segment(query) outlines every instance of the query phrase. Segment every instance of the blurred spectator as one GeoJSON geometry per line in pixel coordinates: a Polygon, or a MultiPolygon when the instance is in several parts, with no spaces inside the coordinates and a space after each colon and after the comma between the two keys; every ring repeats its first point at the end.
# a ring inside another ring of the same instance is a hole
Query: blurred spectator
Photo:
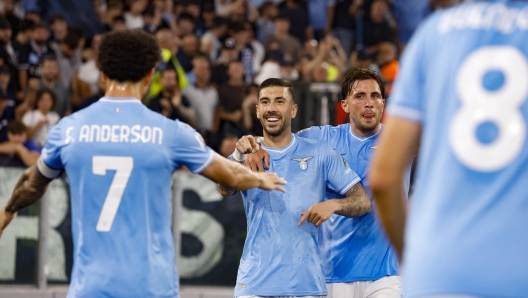
{"type": "Polygon", "coordinates": [[[206,28],[210,30],[214,28],[214,19],[217,18],[215,9],[213,3],[207,2],[203,4],[202,10],[202,14],[201,16],[203,21],[206,28]]]}
{"type": "Polygon", "coordinates": [[[127,29],[143,28],[144,24],[143,18],[143,14],[148,4],[148,0],[128,0],[127,3],[129,7],[129,11],[125,12],[124,15],[125,20],[127,29]]]}
{"type": "Polygon", "coordinates": [[[41,68],[42,72],[42,76],[39,83],[39,89],[47,89],[52,90],[55,95],[54,111],[61,117],[71,114],[72,109],[70,99],[70,94],[69,89],[59,78],[59,65],[57,61],[54,56],[50,56],[43,59],[41,68]]]}
{"type": "Polygon", "coordinates": [[[224,43],[221,50],[220,55],[215,64],[212,70],[212,74],[211,81],[212,85],[216,87],[227,82],[229,78],[227,74],[227,65],[232,61],[239,60],[239,53],[237,49],[235,40],[231,38],[227,38],[224,43]]]}
{"type": "Polygon", "coordinates": [[[223,139],[220,148],[220,153],[223,157],[227,158],[235,151],[236,147],[236,143],[237,143],[239,138],[237,136],[233,135],[226,135],[223,139]]]}
{"type": "Polygon", "coordinates": [[[182,90],[187,87],[189,83],[184,70],[175,55],[175,54],[178,49],[176,42],[176,38],[170,30],[164,28],[159,30],[156,34],[156,38],[162,50],[162,60],[157,67],[148,93],[150,97],[156,97],[161,91],[161,85],[160,81],[161,75],[161,71],[169,67],[173,67],[177,71],[179,87],[182,90]]]}
{"type": "Polygon", "coordinates": [[[319,41],[323,39],[330,31],[332,27],[334,21],[335,5],[335,0],[311,0],[307,1],[310,24],[313,31],[313,37],[308,38],[314,38],[319,41]]]}
{"type": "Polygon", "coordinates": [[[35,10],[31,10],[33,11],[27,11],[25,15],[25,18],[33,21],[38,24],[42,22],[42,19],[39,12],[35,10]]]}
{"type": "Polygon", "coordinates": [[[20,50],[23,45],[29,44],[31,36],[31,33],[35,24],[33,21],[29,20],[24,20],[22,21],[21,21],[19,26],[19,30],[15,37],[15,39],[13,42],[13,47],[18,56],[20,50]]]}
{"type": "Polygon", "coordinates": [[[310,25],[308,13],[306,9],[299,4],[300,0],[286,0],[280,10],[280,14],[288,19],[295,26],[290,26],[289,33],[303,43],[308,39],[312,39],[314,34],[310,25]]]}
{"type": "Polygon", "coordinates": [[[16,103],[16,99],[15,90],[10,86],[11,78],[11,73],[8,67],[4,65],[5,66],[0,66],[0,94],[1,94],[5,97],[10,100],[14,100],[16,103]]]}
{"type": "Polygon", "coordinates": [[[112,23],[111,27],[111,31],[122,31],[127,29],[126,25],[126,21],[124,17],[121,15],[114,17],[112,23]]]}
{"type": "Polygon", "coordinates": [[[262,43],[259,42],[256,38],[256,24],[249,22],[244,22],[244,25],[249,33],[249,44],[251,47],[253,53],[252,58],[252,78],[260,71],[261,66],[265,59],[266,51],[262,43]]]}
{"type": "MultiPolygon", "coordinates": [[[[113,30],[114,26],[114,21],[116,17],[122,16],[123,12],[123,2],[120,0],[107,0],[107,8],[104,12],[98,7],[96,7],[96,11],[97,11],[102,24],[103,24],[104,30],[106,32],[113,30]]],[[[124,23],[124,17],[123,20],[124,23]]]]}
{"type": "Polygon", "coordinates": [[[332,33],[340,42],[344,50],[347,57],[351,54],[352,50],[355,46],[356,17],[361,13],[361,9],[363,4],[363,0],[337,0],[335,10],[335,14],[333,26],[332,33]]]}
{"type": "Polygon", "coordinates": [[[260,121],[257,117],[256,110],[256,106],[258,103],[258,92],[259,86],[254,84],[246,88],[245,96],[244,100],[242,104],[243,118],[243,123],[244,127],[249,134],[254,135],[262,135],[263,129],[260,121]]]}
{"type": "Polygon", "coordinates": [[[233,22],[246,22],[248,21],[253,23],[254,22],[258,19],[259,15],[258,9],[253,6],[248,0],[246,0],[239,6],[234,10],[231,12],[230,16],[230,20],[233,22]]]}
{"type": "Polygon", "coordinates": [[[33,28],[31,35],[29,44],[22,46],[19,53],[19,62],[18,66],[19,72],[19,81],[21,90],[25,91],[29,78],[40,78],[40,60],[43,56],[53,52],[48,46],[47,41],[49,36],[49,32],[45,24],[36,24],[33,28]]]}
{"type": "Polygon", "coordinates": [[[19,19],[23,19],[24,18],[26,13],[22,4],[22,1],[18,0],[2,0],[4,1],[0,1],[0,11],[2,15],[11,15],[19,19]]]}
{"type": "Polygon", "coordinates": [[[299,72],[298,71],[295,67],[295,63],[290,59],[286,58],[282,61],[281,65],[281,69],[280,67],[281,74],[280,78],[287,80],[291,82],[298,80],[299,80],[300,76],[299,72]]]}
{"type": "Polygon", "coordinates": [[[257,38],[262,44],[271,36],[275,35],[275,26],[274,21],[277,16],[279,12],[277,6],[272,2],[268,1],[264,2],[260,8],[260,18],[256,21],[257,33],[257,38]]]}
{"type": "Polygon", "coordinates": [[[242,63],[239,61],[231,61],[228,65],[228,75],[229,79],[226,83],[219,86],[218,89],[219,102],[218,107],[218,117],[220,121],[220,131],[222,136],[229,134],[233,134],[239,137],[245,134],[242,124],[242,103],[244,99],[245,92],[244,73],[244,69],[242,63]]]}
{"type": "Polygon", "coordinates": [[[77,89],[77,93],[80,98],[86,98],[99,92],[98,84],[100,73],[97,64],[97,58],[99,46],[103,35],[98,34],[93,37],[91,47],[92,52],[91,55],[92,58],[82,64],[79,68],[78,74],[77,89]]]}
{"type": "Polygon", "coordinates": [[[146,10],[143,14],[143,23],[144,21],[143,30],[146,32],[151,34],[155,34],[157,30],[161,23],[161,14],[155,14],[157,13],[150,10],[146,10]]]}
{"type": "Polygon", "coordinates": [[[191,34],[196,35],[194,34],[195,26],[195,19],[191,14],[187,13],[183,13],[178,17],[177,21],[178,35],[181,39],[182,38],[187,35],[191,34]]]}
{"type": "Polygon", "coordinates": [[[277,49],[270,52],[266,61],[262,66],[261,70],[254,80],[255,84],[260,85],[264,81],[269,78],[281,78],[281,70],[280,66],[284,59],[284,55],[281,50],[277,49]]]}
{"type": "Polygon", "coordinates": [[[4,65],[6,66],[10,74],[10,78],[14,78],[8,81],[10,91],[14,91],[18,89],[18,70],[17,55],[11,41],[12,34],[10,22],[6,18],[0,17],[0,59],[3,60],[4,65]]]}
{"type": "Polygon", "coordinates": [[[49,21],[51,33],[50,36],[50,42],[53,43],[57,44],[64,38],[65,38],[68,32],[68,25],[66,19],[61,15],[53,15],[49,21]]]}
{"type": "Polygon", "coordinates": [[[194,79],[191,79],[192,74],[189,73],[192,71],[193,65],[193,58],[198,54],[199,44],[197,37],[194,34],[190,33],[182,37],[181,47],[176,56],[180,64],[186,73],[191,83],[193,83],[194,79]]]}
{"type": "Polygon", "coordinates": [[[35,102],[34,110],[28,112],[22,117],[22,121],[28,128],[28,137],[37,143],[42,148],[44,145],[50,128],[57,124],[60,118],[58,114],[53,111],[56,100],[55,95],[50,89],[42,89],[37,92],[35,102]]]}
{"type": "Polygon", "coordinates": [[[178,119],[194,127],[195,113],[188,100],[181,93],[178,84],[176,71],[172,68],[168,68],[162,71],[160,80],[162,88],[161,93],[156,97],[150,99],[148,103],[148,108],[156,112],[160,113],[166,117],[174,120],[178,119]]]}
{"type": "Polygon", "coordinates": [[[237,50],[240,54],[240,59],[244,66],[245,78],[246,85],[247,84],[251,83],[253,76],[253,65],[254,53],[255,51],[251,45],[250,34],[243,23],[237,22],[239,23],[231,23],[230,34],[232,36],[236,43],[237,50]]]}
{"type": "Polygon", "coordinates": [[[371,52],[377,52],[377,45],[382,42],[391,42],[397,45],[397,37],[394,28],[386,17],[389,15],[389,0],[374,0],[372,3],[369,16],[364,19],[364,34],[363,32],[364,40],[364,44],[370,48],[371,52]]]}
{"type": "Polygon", "coordinates": [[[379,45],[379,49],[376,60],[378,66],[380,67],[382,76],[386,84],[387,95],[391,94],[393,81],[395,80],[398,71],[399,65],[397,58],[397,49],[395,45],[389,42],[384,42],[379,45]]]}
{"type": "Polygon", "coordinates": [[[72,83],[72,79],[77,72],[82,62],[81,52],[79,48],[79,39],[76,35],[69,31],[65,38],[60,41],[59,45],[51,45],[54,51],[59,68],[60,75],[60,79],[64,86],[70,86],[72,83]]]}
{"type": "Polygon", "coordinates": [[[378,73],[379,74],[381,74],[380,68],[373,62],[372,56],[368,50],[367,48],[361,48],[352,53],[350,58],[349,65],[350,68],[367,68],[378,73]]]}
{"type": "Polygon", "coordinates": [[[15,119],[15,100],[6,98],[6,96],[0,93],[0,142],[4,142],[8,140],[7,133],[7,129],[8,125],[11,121],[15,119]]]}
{"type": "Polygon", "coordinates": [[[300,43],[296,38],[289,34],[290,20],[286,16],[282,16],[277,17],[275,21],[275,31],[274,35],[268,38],[265,43],[265,47],[268,51],[270,50],[269,45],[273,42],[277,42],[280,44],[280,48],[288,59],[293,61],[295,63],[299,61],[303,53],[302,47],[300,43]]]}
{"type": "Polygon", "coordinates": [[[226,18],[230,17],[233,12],[237,10],[241,7],[244,6],[247,0],[215,0],[215,2],[216,14],[219,16],[226,17],[226,18]]]}
{"type": "Polygon", "coordinates": [[[210,64],[208,58],[204,56],[196,56],[193,61],[193,72],[196,78],[195,84],[189,86],[182,91],[182,93],[189,101],[196,112],[196,129],[206,136],[208,141],[211,141],[211,137],[218,131],[218,127],[215,127],[215,113],[219,100],[217,91],[209,85],[210,75],[210,64]]]}
{"type": "Polygon", "coordinates": [[[207,30],[207,29],[203,21],[200,17],[201,17],[201,7],[199,2],[198,1],[200,0],[188,0],[190,1],[186,3],[185,8],[185,12],[193,17],[194,21],[194,26],[193,33],[200,39],[203,35],[207,30]]]}
{"type": "Polygon", "coordinates": [[[104,96],[105,90],[105,84],[101,78],[99,78],[97,84],[98,89],[96,93],[88,97],[83,99],[79,109],[83,109],[98,101],[98,100],[104,96]]]}
{"type": "Polygon", "coordinates": [[[344,68],[346,64],[347,58],[338,40],[330,35],[319,43],[318,48],[318,53],[314,58],[304,65],[302,70],[304,78],[309,78],[313,81],[320,82],[326,81],[327,82],[335,82],[341,79],[344,72],[344,68]],[[326,78],[323,76],[326,72],[326,78]]]}
{"type": "Polygon", "coordinates": [[[27,128],[21,121],[14,120],[7,126],[7,141],[0,143],[0,154],[8,155],[14,158],[21,160],[25,166],[30,167],[36,164],[39,157],[41,149],[34,141],[27,139],[27,128]]]}
{"type": "Polygon", "coordinates": [[[215,17],[213,21],[213,27],[202,36],[201,40],[200,51],[208,56],[211,62],[216,61],[220,53],[222,47],[221,38],[226,35],[228,27],[227,20],[221,17],[215,17]]]}

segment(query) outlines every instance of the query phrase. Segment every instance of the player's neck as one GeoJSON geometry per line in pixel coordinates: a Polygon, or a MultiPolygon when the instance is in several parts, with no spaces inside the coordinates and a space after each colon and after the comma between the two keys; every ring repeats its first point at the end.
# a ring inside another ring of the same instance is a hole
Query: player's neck
{"type": "Polygon", "coordinates": [[[120,98],[134,98],[139,100],[143,97],[144,91],[144,87],[140,82],[136,83],[124,82],[111,81],[106,82],[105,96],[109,97],[120,98]]]}
{"type": "Polygon", "coordinates": [[[360,137],[365,137],[375,133],[380,129],[381,123],[377,125],[374,129],[368,130],[362,130],[352,123],[350,123],[350,125],[352,133],[360,137]]]}
{"type": "Polygon", "coordinates": [[[264,131],[264,136],[263,145],[267,147],[274,148],[282,148],[286,146],[291,142],[292,138],[292,136],[291,129],[288,130],[283,132],[281,135],[277,136],[272,136],[270,135],[264,131]]]}

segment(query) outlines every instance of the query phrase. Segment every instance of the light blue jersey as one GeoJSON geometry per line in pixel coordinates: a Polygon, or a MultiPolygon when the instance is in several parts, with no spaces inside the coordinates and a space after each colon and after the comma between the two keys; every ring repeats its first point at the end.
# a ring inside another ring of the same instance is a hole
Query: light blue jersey
{"type": "Polygon", "coordinates": [[[343,195],[361,180],[347,165],[333,148],[322,142],[293,136],[292,142],[280,150],[263,146],[270,156],[270,169],[288,182],[285,193],[275,191],[269,192],[253,189],[242,192],[248,224],[248,232],[238,272],[235,296],[249,295],[268,296],[306,296],[327,294],[322,257],[319,246],[319,228],[306,221],[301,226],[297,226],[302,213],[314,204],[324,201],[327,188],[343,195]]]}
{"type": "Polygon", "coordinates": [[[178,297],[178,284],[171,227],[171,179],[174,169],[184,165],[196,174],[202,171],[213,161],[214,154],[203,142],[201,136],[188,126],[177,121],[173,121],[149,110],[137,99],[114,99],[105,97],[89,107],[61,120],[51,131],[37,168],[45,177],[54,178],[64,169],[70,182],[73,238],[74,242],[74,263],[68,297],[178,297]]]}
{"type": "MultiPolygon", "coordinates": [[[[398,266],[397,257],[375,216],[374,206],[370,212],[360,217],[349,218],[342,216],[334,215],[322,225],[324,238],[321,248],[325,259],[325,267],[326,279],[328,283],[341,283],[359,281],[370,281],[397,274],[398,266]]],[[[376,151],[376,142],[382,127],[376,132],[371,135],[363,137],[356,135],[352,132],[350,124],[335,126],[319,126],[308,128],[297,133],[298,136],[326,141],[336,150],[354,171],[360,176],[363,187],[372,199],[367,178],[370,161],[376,151]]],[[[409,185],[409,174],[404,183],[407,192],[409,185]]],[[[328,192],[329,198],[339,197],[339,194],[328,192]]]]}
{"type": "Polygon", "coordinates": [[[392,116],[418,122],[423,126],[415,192],[412,199],[406,234],[404,261],[404,297],[417,297],[453,294],[486,297],[526,297],[528,293],[528,149],[526,137],[528,114],[528,3],[524,1],[509,2],[479,1],[461,5],[435,14],[424,23],[405,50],[398,81],[391,96],[389,112],[392,116]]]}

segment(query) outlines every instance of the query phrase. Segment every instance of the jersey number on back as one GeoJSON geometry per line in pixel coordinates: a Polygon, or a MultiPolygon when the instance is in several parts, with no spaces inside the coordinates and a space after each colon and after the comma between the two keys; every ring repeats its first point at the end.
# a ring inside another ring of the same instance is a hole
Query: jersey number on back
{"type": "Polygon", "coordinates": [[[133,157],[102,156],[93,156],[92,162],[93,164],[92,170],[95,175],[106,175],[106,170],[115,170],[116,172],[111,184],[104,203],[97,223],[96,230],[100,232],[109,232],[111,228],[121,201],[126,186],[133,168],[133,157]]]}
{"type": "Polygon", "coordinates": [[[500,170],[512,162],[521,152],[525,143],[526,123],[520,108],[528,96],[528,62],[524,55],[516,48],[505,46],[491,46],[481,48],[471,53],[461,65],[456,78],[456,90],[461,102],[461,106],[454,116],[450,126],[450,142],[453,152],[460,162],[469,168],[477,171],[488,172],[500,170]],[[484,85],[484,76],[492,72],[502,73],[502,84],[500,77],[491,82],[499,82],[498,87],[486,89],[484,85]],[[477,138],[477,129],[482,128],[489,131],[491,126],[491,131],[497,130],[496,135],[483,142],[477,138]]]}

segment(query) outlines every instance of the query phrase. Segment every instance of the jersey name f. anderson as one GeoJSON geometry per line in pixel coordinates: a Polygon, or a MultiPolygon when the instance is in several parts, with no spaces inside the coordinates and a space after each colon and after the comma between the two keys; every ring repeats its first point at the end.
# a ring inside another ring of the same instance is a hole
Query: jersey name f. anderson
{"type": "Polygon", "coordinates": [[[89,107],[61,120],[50,132],[38,166],[39,171],[48,178],[55,178],[65,169],[70,183],[74,253],[74,261],[68,297],[178,297],[178,278],[175,266],[173,240],[171,232],[171,182],[173,170],[184,165],[195,173],[201,172],[212,162],[214,154],[204,143],[200,135],[186,124],[171,120],[147,109],[138,99],[118,99],[105,97],[89,107]]]}

